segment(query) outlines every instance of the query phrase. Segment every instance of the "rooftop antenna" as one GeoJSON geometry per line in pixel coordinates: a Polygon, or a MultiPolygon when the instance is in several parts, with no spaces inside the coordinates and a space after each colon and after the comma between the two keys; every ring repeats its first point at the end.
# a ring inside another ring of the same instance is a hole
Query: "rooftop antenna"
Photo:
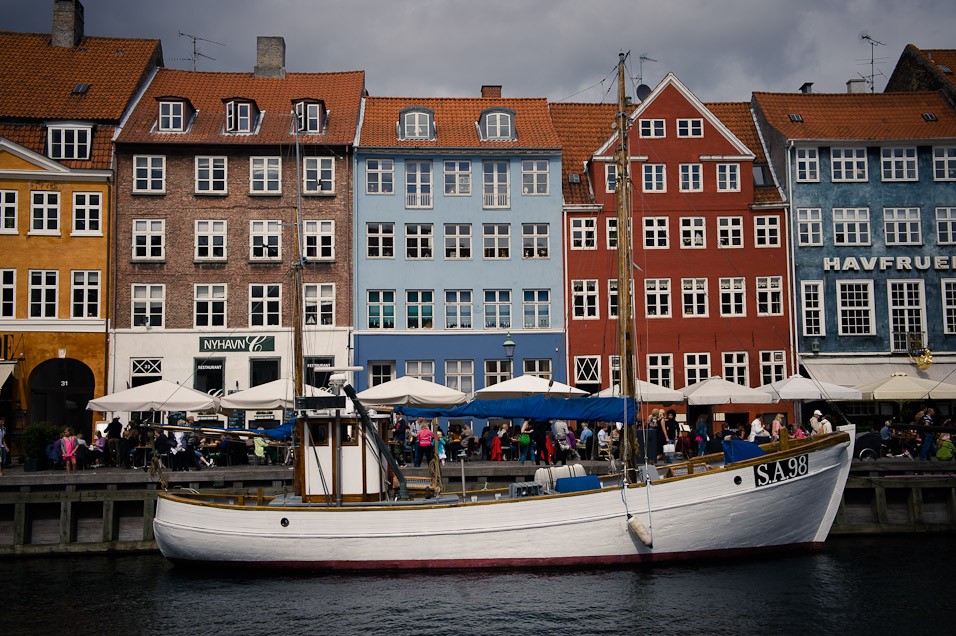
{"type": "Polygon", "coordinates": [[[654,62],[660,62],[657,60],[649,57],[647,53],[644,53],[639,56],[639,67],[638,86],[636,92],[638,100],[643,101],[651,93],[651,89],[643,82],[643,66],[645,61],[654,62]]]}
{"type": "Polygon", "coordinates": [[[197,71],[197,62],[200,57],[213,61],[216,59],[203,53],[198,50],[198,41],[207,42],[221,46],[225,46],[227,45],[198,36],[188,34],[181,31],[177,34],[182,37],[186,37],[192,39],[192,56],[189,58],[174,58],[180,60],[192,60],[192,70],[197,71]]]}
{"type": "MultiPolygon", "coordinates": [[[[875,92],[875,78],[877,75],[875,68],[875,63],[876,59],[875,54],[875,47],[885,45],[885,44],[872,38],[867,31],[863,31],[860,35],[860,39],[866,41],[869,45],[871,49],[870,66],[871,71],[869,76],[863,76],[870,88],[871,93],[875,92]]],[[[878,75],[883,75],[882,70],[878,75]]]]}

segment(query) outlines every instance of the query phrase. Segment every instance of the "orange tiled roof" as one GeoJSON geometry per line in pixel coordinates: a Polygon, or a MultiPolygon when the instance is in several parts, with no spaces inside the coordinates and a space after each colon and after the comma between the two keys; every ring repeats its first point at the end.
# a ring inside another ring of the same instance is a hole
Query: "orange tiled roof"
{"type": "Polygon", "coordinates": [[[936,70],[939,78],[956,88],[956,49],[920,49],[912,45],[915,51],[925,58],[926,62],[936,70]],[[949,71],[948,73],[940,67],[945,66],[949,71]]]}
{"type": "Polygon", "coordinates": [[[315,98],[322,100],[329,114],[327,130],[321,135],[306,135],[302,142],[340,145],[351,144],[354,140],[365,79],[364,71],[329,73],[288,73],[285,78],[256,78],[253,73],[202,72],[168,69],[160,69],[143,96],[139,101],[117,141],[121,143],[206,144],[287,144],[293,139],[290,115],[294,100],[315,98]],[[152,133],[158,114],[157,98],[170,96],[185,97],[198,112],[187,133],[152,133]],[[263,117],[257,134],[224,134],[225,110],[223,99],[238,97],[254,100],[263,117]]]}
{"type": "Polygon", "coordinates": [[[613,133],[611,126],[614,122],[617,112],[617,105],[608,103],[561,103],[550,103],[551,118],[561,142],[562,150],[562,181],[565,204],[579,205],[593,203],[593,198],[589,187],[585,164],[599,147],[606,142],[613,133]],[[569,183],[568,175],[573,173],[581,175],[580,183],[569,183]]]}
{"type": "Polygon", "coordinates": [[[947,138],[956,137],[956,112],[938,92],[889,93],[758,93],[753,93],[753,99],[772,127],[789,139],[846,140],[901,140],[947,138]],[[928,122],[922,117],[922,113],[933,113],[938,121],[928,122]],[[799,114],[804,121],[797,123],[791,121],[789,114],[799,114]]]}
{"type": "Polygon", "coordinates": [[[162,63],[161,41],[154,39],[86,37],[74,48],[51,46],[49,34],[0,31],[0,118],[118,121],[138,88],[146,78],[152,62],[162,63]],[[73,95],[76,84],[90,84],[89,90],[84,95],[73,95]]]}
{"type": "MultiPolygon", "coordinates": [[[[72,160],[58,160],[62,165],[75,169],[111,169],[111,140],[115,130],[115,126],[99,124],[95,126],[92,137],[91,159],[82,161],[72,160]]],[[[41,155],[46,156],[47,128],[44,124],[26,123],[0,123],[0,136],[41,155]]]]}
{"type": "Polygon", "coordinates": [[[560,140],[552,124],[546,99],[540,98],[421,98],[399,97],[371,97],[367,99],[360,140],[360,146],[367,147],[427,148],[531,148],[560,149],[560,140]],[[416,106],[433,109],[436,131],[435,140],[412,139],[408,140],[398,140],[396,127],[400,110],[416,106]],[[515,111],[515,141],[480,141],[476,125],[482,111],[489,108],[507,108],[515,111]]]}

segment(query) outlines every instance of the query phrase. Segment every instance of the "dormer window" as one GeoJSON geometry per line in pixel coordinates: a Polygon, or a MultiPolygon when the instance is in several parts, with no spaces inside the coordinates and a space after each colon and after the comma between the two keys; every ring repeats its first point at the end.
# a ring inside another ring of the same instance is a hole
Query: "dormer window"
{"type": "Polygon", "coordinates": [[[414,108],[402,110],[399,115],[399,139],[434,139],[434,112],[430,109],[414,108]]]}
{"type": "Polygon", "coordinates": [[[297,130],[302,133],[320,133],[324,129],[326,113],[324,103],[320,100],[311,101],[307,100],[296,101],[294,106],[297,130]]]}
{"type": "Polygon", "coordinates": [[[257,114],[254,103],[248,101],[234,100],[226,101],[226,131],[230,133],[248,133],[252,132],[255,118],[257,114]]]}
{"type": "Polygon", "coordinates": [[[159,121],[158,130],[161,132],[182,132],[185,128],[185,104],[181,101],[159,101],[159,121]]]}
{"type": "Polygon", "coordinates": [[[514,122],[514,112],[506,109],[484,110],[479,123],[480,134],[483,141],[511,141],[515,140],[514,122]]]}
{"type": "Polygon", "coordinates": [[[48,155],[51,159],[60,160],[86,160],[90,158],[91,135],[91,127],[65,124],[58,124],[48,126],[48,155]]]}

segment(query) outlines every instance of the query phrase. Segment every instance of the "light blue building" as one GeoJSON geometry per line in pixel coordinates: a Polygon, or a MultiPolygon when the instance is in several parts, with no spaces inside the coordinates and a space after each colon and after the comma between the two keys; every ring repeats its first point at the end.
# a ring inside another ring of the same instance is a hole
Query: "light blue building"
{"type": "Polygon", "coordinates": [[[937,92],[918,93],[777,94],[755,93],[752,102],[775,169],[787,188],[794,299],[793,345],[797,362],[816,379],[852,386],[900,373],[956,383],[956,117],[953,107],[937,92]]]}
{"type": "Polygon", "coordinates": [[[525,373],[566,381],[565,306],[563,294],[561,151],[544,99],[501,99],[499,87],[482,87],[482,98],[368,98],[357,145],[354,192],[354,363],[366,369],[355,379],[359,390],[408,374],[469,393],[525,373]],[[511,360],[502,345],[509,336],[516,345],[511,360]]]}

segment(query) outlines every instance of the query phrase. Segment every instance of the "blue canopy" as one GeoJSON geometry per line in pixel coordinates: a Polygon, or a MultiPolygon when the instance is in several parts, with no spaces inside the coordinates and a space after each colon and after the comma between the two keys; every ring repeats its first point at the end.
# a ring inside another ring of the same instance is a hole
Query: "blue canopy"
{"type": "Polygon", "coordinates": [[[291,439],[295,423],[287,423],[279,426],[264,430],[265,435],[270,438],[279,441],[285,441],[291,439]]]}
{"type": "Polygon", "coordinates": [[[474,417],[483,419],[496,418],[515,418],[545,420],[561,419],[583,421],[598,421],[634,423],[637,411],[635,399],[631,398],[610,397],[602,398],[574,398],[566,399],[539,395],[529,397],[499,400],[474,400],[466,404],[451,408],[416,408],[404,406],[396,406],[395,411],[411,417],[451,417],[474,417]]]}

